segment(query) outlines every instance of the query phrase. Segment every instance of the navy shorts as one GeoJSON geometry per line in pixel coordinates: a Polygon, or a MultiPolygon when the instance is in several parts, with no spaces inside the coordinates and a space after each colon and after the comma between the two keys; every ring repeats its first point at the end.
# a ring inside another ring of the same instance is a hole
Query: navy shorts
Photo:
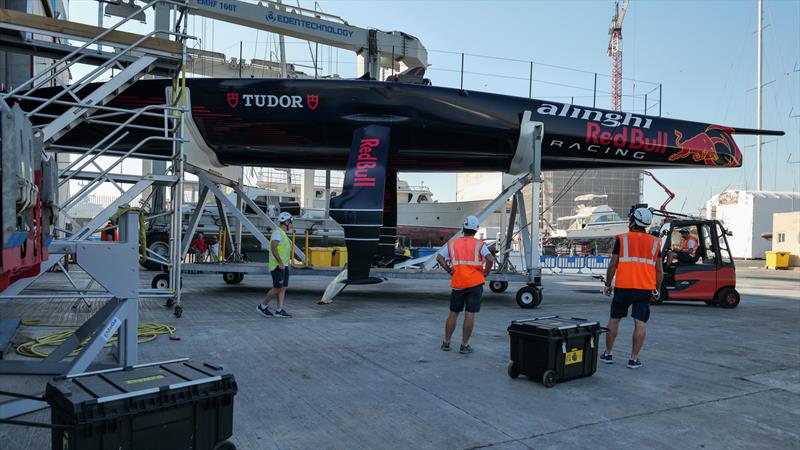
{"type": "Polygon", "coordinates": [[[278,266],[271,272],[273,284],[273,288],[283,288],[288,287],[289,277],[289,273],[288,268],[281,270],[278,266]]]}
{"type": "Polygon", "coordinates": [[[462,312],[466,307],[466,311],[472,313],[476,313],[480,311],[480,305],[483,289],[483,285],[479,285],[474,287],[463,289],[453,289],[451,293],[450,311],[455,312],[462,312]]]}
{"type": "Polygon", "coordinates": [[[611,304],[610,317],[614,319],[620,319],[628,316],[628,309],[632,306],[631,316],[636,319],[646,323],[648,321],[650,313],[650,307],[651,291],[635,289],[614,288],[614,296],[611,304]]]}

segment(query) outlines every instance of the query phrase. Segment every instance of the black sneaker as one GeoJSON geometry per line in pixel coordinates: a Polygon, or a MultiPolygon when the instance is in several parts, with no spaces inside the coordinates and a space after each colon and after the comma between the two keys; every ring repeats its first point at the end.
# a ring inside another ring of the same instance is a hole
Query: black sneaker
{"type": "Polygon", "coordinates": [[[265,306],[261,304],[257,305],[257,311],[264,316],[269,317],[273,317],[273,313],[271,312],[270,311],[268,306],[265,306]]]}
{"type": "Polygon", "coordinates": [[[461,344],[459,352],[462,354],[468,354],[473,352],[473,349],[469,344],[465,345],[461,344]]]}
{"type": "Polygon", "coordinates": [[[450,351],[450,344],[449,342],[445,342],[443,341],[440,348],[441,348],[442,351],[450,351]]]}
{"type": "Polygon", "coordinates": [[[275,317],[279,317],[288,318],[292,317],[292,315],[288,313],[284,310],[282,309],[278,309],[280,310],[276,310],[276,311],[274,314],[275,317]]]}
{"type": "Polygon", "coordinates": [[[600,355],[599,359],[604,363],[608,364],[612,364],[613,362],[613,356],[614,355],[603,352],[604,353],[600,355]]]}
{"type": "Polygon", "coordinates": [[[635,360],[629,359],[627,365],[627,367],[633,369],[637,369],[642,367],[642,363],[638,358],[635,360]]]}

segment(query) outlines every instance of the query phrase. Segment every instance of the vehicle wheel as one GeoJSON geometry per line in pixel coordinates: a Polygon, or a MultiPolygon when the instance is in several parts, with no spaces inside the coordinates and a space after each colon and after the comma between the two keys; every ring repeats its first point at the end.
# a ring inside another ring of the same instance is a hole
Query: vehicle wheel
{"type": "Polygon", "coordinates": [[[492,281],[489,283],[489,287],[491,291],[497,293],[501,293],[507,290],[508,286],[508,282],[506,281],[492,281]]]}
{"type": "Polygon", "coordinates": [[[738,292],[733,288],[722,288],[715,296],[717,303],[720,307],[728,309],[737,307],[740,301],[740,296],[738,292]]]}
{"type": "Polygon", "coordinates": [[[182,306],[178,305],[177,304],[174,308],[174,314],[176,318],[180,318],[182,315],[183,310],[182,306]]]}
{"type": "Polygon", "coordinates": [[[543,374],[542,381],[543,385],[547,388],[550,388],[556,385],[556,375],[554,370],[548,370],[543,374]]]}
{"type": "MultiPolygon", "coordinates": [[[[149,233],[146,238],[147,242],[148,253],[152,253],[157,254],[165,259],[169,259],[169,235],[165,233],[156,232],[158,233],[149,233]]],[[[149,270],[165,270],[166,266],[155,261],[147,260],[141,265],[149,270]]]]}
{"type": "Polygon", "coordinates": [[[237,284],[242,282],[245,276],[245,274],[243,273],[237,273],[238,277],[237,278],[237,284]]]}
{"type": "Polygon", "coordinates": [[[527,309],[537,307],[541,303],[542,299],[542,295],[541,290],[530,286],[527,286],[522,288],[517,292],[516,297],[516,301],[519,307],[527,309]]]}
{"type": "Polygon", "coordinates": [[[237,284],[243,279],[242,275],[240,279],[239,273],[233,272],[227,272],[223,273],[223,279],[226,284],[237,284]]]}
{"type": "Polygon", "coordinates": [[[213,450],[236,450],[236,446],[231,442],[226,440],[218,443],[213,447],[213,450]]]}
{"type": "Polygon", "coordinates": [[[512,361],[508,364],[507,371],[509,377],[513,379],[516,379],[519,375],[519,371],[517,365],[517,363],[512,361]]]}
{"type": "Polygon", "coordinates": [[[717,302],[715,301],[705,301],[704,303],[708,305],[708,306],[712,306],[712,307],[717,305],[717,302]]]}
{"type": "Polygon", "coordinates": [[[153,289],[157,289],[164,290],[169,289],[170,285],[169,279],[169,275],[165,273],[162,273],[157,275],[152,279],[151,286],[153,289]]]}
{"type": "Polygon", "coordinates": [[[174,298],[171,297],[166,300],[165,305],[166,308],[171,308],[174,306],[175,302],[174,298]]]}

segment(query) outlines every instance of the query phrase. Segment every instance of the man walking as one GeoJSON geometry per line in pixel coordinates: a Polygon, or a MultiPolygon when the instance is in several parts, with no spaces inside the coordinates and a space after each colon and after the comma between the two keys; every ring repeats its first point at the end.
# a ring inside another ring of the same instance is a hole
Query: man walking
{"type": "Polygon", "coordinates": [[[608,364],[613,363],[613,346],[619,330],[619,320],[627,316],[628,309],[632,307],[631,315],[634,320],[634,329],[631,355],[626,367],[636,369],[643,366],[638,356],[646,337],[646,324],[649,318],[649,304],[651,297],[659,298],[663,275],[662,263],[659,253],[659,239],[647,233],[644,229],[652,223],[652,212],[646,208],[636,208],[629,217],[629,232],[617,236],[611,261],[607,270],[604,294],[609,297],[612,292],[612,283],[616,277],[613,290],[614,295],[610,310],[610,317],[607,326],[609,330],[606,336],[606,349],[600,357],[601,361],[608,364]]]}
{"type": "Polygon", "coordinates": [[[452,275],[451,282],[451,293],[450,310],[445,325],[445,335],[441,347],[442,351],[449,351],[451,338],[455,330],[460,312],[466,308],[465,318],[463,323],[462,342],[460,348],[460,353],[471,353],[474,349],[468,344],[474,327],[475,315],[479,311],[485,276],[489,274],[493,264],[494,258],[484,243],[474,237],[479,227],[479,222],[476,216],[469,216],[464,220],[463,231],[463,237],[454,239],[448,242],[437,255],[438,264],[452,275]]]}
{"type": "Polygon", "coordinates": [[[272,317],[273,313],[269,311],[269,304],[272,299],[277,296],[277,309],[273,317],[290,317],[292,316],[283,309],[286,290],[288,286],[289,274],[289,269],[288,265],[291,263],[291,242],[287,234],[292,225],[292,215],[287,212],[281,212],[278,219],[279,225],[273,232],[271,238],[271,246],[269,258],[269,268],[272,278],[273,287],[269,290],[264,298],[257,307],[258,312],[265,316],[272,317]]]}

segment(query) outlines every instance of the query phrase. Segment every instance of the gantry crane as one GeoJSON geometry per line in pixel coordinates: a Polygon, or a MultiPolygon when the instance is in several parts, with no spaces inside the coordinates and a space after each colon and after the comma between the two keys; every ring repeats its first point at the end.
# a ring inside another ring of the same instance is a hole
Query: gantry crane
{"type": "Polygon", "coordinates": [[[610,38],[608,46],[608,54],[612,59],[612,78],[611,109],[615,111],[621,111],[622,107],[622,25],[626,12],[629,0],[622,0],[622,2],[616,0],[614,16],[609,27],[609,32],[610,38]]]}

